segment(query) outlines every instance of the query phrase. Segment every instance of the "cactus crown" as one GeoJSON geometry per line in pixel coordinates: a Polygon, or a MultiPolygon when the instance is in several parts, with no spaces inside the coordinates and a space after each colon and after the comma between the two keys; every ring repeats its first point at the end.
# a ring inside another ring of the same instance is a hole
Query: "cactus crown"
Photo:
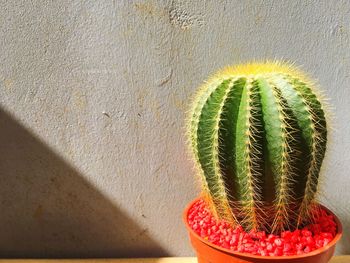
{"type": "Polygon", "coordinates": [[[283,230],[295,228],[311,219],[321,166],[326,150],[327,134],[325,114],[320,99],[315,93],[314,85],[299,71],[290,65],[278,62],[271,63],[255,63],[226,68],[212,78],[200,88],[195,98],[188,123],[189,140],[201,179],[203,195],[216,216],[235,224],[240,224],[247,230],[264,230],[277,233],[283,230]]]}

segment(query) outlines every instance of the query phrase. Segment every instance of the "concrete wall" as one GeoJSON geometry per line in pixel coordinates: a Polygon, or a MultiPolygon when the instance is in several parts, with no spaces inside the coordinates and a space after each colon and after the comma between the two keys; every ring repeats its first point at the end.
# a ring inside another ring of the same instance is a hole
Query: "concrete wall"
{"type": "Polygon", "coordinates": [[[335,108],[335,115],[333,141],[325,172],[323,200],[342,217],[346,233],[339,248],[339,253],[350,253],[350,183],[348,174],[350,169],[349,97],[350,63],[350,2],[346,0],[334,1],[182,1],[178,0],[166,1],[8,1],[0,3],[0,237],[0,256],[64,257],[123,256],[184,256],[192,254],[181,219],[182,209],[198,192],[193,182],[192,166],[185,153],[183,123],[190,95],[205,78],[222,66],[250,60],[281,58],[293,61],[318,79],[335,108]]]}

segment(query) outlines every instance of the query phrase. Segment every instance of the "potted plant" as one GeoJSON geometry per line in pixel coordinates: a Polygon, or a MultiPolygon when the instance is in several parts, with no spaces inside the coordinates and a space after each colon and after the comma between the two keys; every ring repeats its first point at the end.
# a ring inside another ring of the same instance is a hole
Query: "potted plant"
{"type": "Polygon", "coordinates": [[[342,235],[342,224],[332,212],[317,202],[319,174],[326,150],[327,136],[327,122],[323,104],[313,82],[296,68],[288,64],[279,62],[254,63],[226,68],[209,79],[199,90],[195,97],[188,122],[188,137],[200,179],[202,192],[200,197],[191,202],[184,212],[184,222],[189,232],[190,240],[197,254],[199,263],[236,262],[328,262],[334,252],[335,245],[342,235]]]}

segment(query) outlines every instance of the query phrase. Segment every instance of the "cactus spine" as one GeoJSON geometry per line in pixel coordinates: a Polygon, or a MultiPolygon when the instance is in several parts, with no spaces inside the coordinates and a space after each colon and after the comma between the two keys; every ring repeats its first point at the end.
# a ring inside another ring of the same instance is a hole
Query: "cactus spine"
{"type": "Polygon", "coordinates": [[[228,68],[217,74],[199,89],[191,110],[188,130],[191,146],[201,179],[203,194],[215,215],[234,224],[239,223],[249,230],[266,230],[272,232],[277,232],[287,229],[292,229],[310,220],[318,186],[319,173],[326,149],[327,131],[325,115],[319,97],[315,95],[314,85],[301,73],[290,65],[275,62],[271,63],[255,63],[228,68]]]}

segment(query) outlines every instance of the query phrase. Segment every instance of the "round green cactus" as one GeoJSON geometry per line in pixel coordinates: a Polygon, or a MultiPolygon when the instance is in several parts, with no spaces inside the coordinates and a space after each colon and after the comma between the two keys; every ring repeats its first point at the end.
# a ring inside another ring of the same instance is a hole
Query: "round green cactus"
{"type": "Polygon", "coordinates": [[[286,229],[293,229],[310,220],[315,202],[320,169],[326,151],[327,131],[325,115],[319,96],[316,96],[314,85],[301,72],[289,65],[277,62],[271,63],[255,63],[227,68],[216,75],[200,88],[195,98],[188,123],[190,143],[201,179],[203,194],[215,215],[234,224],[240,224],[248,230],[264,230],[276,233],[286,229]]]}

